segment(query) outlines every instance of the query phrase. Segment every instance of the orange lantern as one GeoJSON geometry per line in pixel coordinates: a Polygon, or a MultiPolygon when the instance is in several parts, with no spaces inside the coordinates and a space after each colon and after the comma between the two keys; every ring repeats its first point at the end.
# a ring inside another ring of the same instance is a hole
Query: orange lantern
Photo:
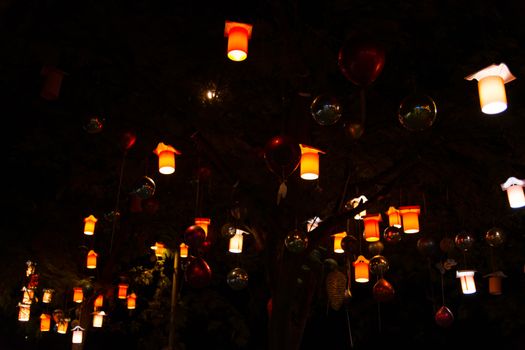
{"type": "Polygon", "coordinates": [[[159,172],[162,174],[171,174],[175,172],[175,155],[179,155],[182,153],[173,147],[160,142],[154,152],[158,156],[159,172]]]}
{"type": "Polygon", "coordinates": [[[62,318],[64,319],[60,319],[57,323],[57,332],[61,334],[66,334],[67,332],[68,327],[69,323],[69,321],[70,320],[62,318]]]}
{"type": "Polygon", "coordinates": [[[180,257],[183,258],[187,258],[188,256],[188,248],[189,248],[185,243],[181,243],[179,247],[180,251],[180,257]]]}
{"type": "Polygon", "coordinates": [[[19,302],[18,307],[19,307],[18,320],[22,322],[25,322],[29,321],[30,315],[30,305],[28,304],[20,304],[19,302]]]}
{"type": "Polygon", "coordinates": [[[52,289],[44,289],[43,292],[42,302],[45,303],[51,303],[54,292],[54,290],[52,289]]]}
{"type": "Polygon", "coordinates": [[[392,206],[391,206],[386,213],[388,215],[389,219],[389,226],[393,226],[399,228],[403,227],[402,226],[401,216],[400,215],[399,210],[392,206]]]}
{"type": "Polygon", "coordinates": [[[156,242],[154,246],[151,246],[151,249],[155,251],[156,258],[157,257],[163,257],[165,252],[165,246],[164,244],[160,242],[156,242]]]}
{"type": "Polygon", "coordinates": [[[83,299],[83,293],[82,288],[78,287],[77,287],[73,289],[74,293],[73,294],[73,298],[74,302],[78,303],[82,303],[83,299]]]}
{"type": "Polygon", "coordinates": [[[525,180],[521,180],[514,177],[509,177],[505,183],[501,184],[502,190],[507,192],[508,201],[511,208],[520,208],[525,206],[525,196],[523,188],[525,185],[525,180]]]}
{"type": "Polygon", "coordinates": [[[99,295],[98,295],[94,302],[94,306],[95,310],[104,306],[103,305],[104,298],[102,294],[101,294],[99,295]]]}
{"type": "Polygon", "coordinates": [[[42,332],[46,332],[50,330],[51,318],[52,317],[48,314],[43,313],[40,317],[40,331],[42,332]]]}
{"type": "Polygon", "coordinates": [[[489,294],[494,295],[501,295],[502,293],[502,279],[508,277],[501,271],[497,271],[491,273],[484,276],[485,278],[489,277],[489,294]]]}
{"type": "Polygon", "coordinates": [[[85,226],[84,224],[84,234],[87,235],[92,235],[94,234],[95,226],[97,219],[92,215],[89,216],[84,219],[85,226]]]}
{"type": "Polygon", "coordinates": [[[127,294],[128,284],[122,283],[121,282],[118,286],[118,298],[121,299],[126,299],[127,294]]]}
{"type": "Polygon", "coordinates": [[[77,326],[71,329],[73,334],[72,339],[72,343],[77,344],[81,344],[83,341],[83,333],[84,329],[79,326],[77,326]]]}
{"type": "Polygon", "coordinates": [[[205,237],[207,237],[208,233],[208,227],[211,222],[212,221],[208,218],[204,218],[200,217],[201,218],[195,218],[195,225],[199,226],[203,229],[205,233],[205,237]]]}
{"type": "Polygon", "coordinates": [[[104,316],[106,316],[106,313],[103,311],[98,311],[93,313],[93,322],[92,324],[94,328],[101,328],[103,323],[104,316]]]}
{"type": "Polygon", "coordinates": [[[368,214],[363,217],[364,227],[364,237],[366,241],[371,242],[375,242],[380,240],[380,236],[379,223],[382,219],[380,214],[368,214]]]}
{"type": "Polygon", "coordinates": [[[137,297],[135,293],[131,293],[131,294],[127,296],[127,308],[130,309],[135,309],[136,307],[136,299],[137,297]]]}
{"type": "Polygon", "coordinates": [[[406,206],[398,208],[402,218],[403,228],[405,233],[410,234],[419,232],[419,222],[420,206],[406,206]]]}
{"type": "Polygon", "coordinates": [[[347,234],[346,232],[342,232],[332,235],[334,237],[334,241],[333,248],[334,253],[339,253],[337,254],[344,253],[344,249],[343,249],[341,244],[342,240],[347,234]]]}
{"type": "Polygon", "coordinates": [[[354,272],[355,277],[355,281],[361,283],[367,283],[369,280],[369,260],[368,260],[362,255],[360,255],[353,264],[354,265],[355,273],[354,272]]]}
{"type": "Polygon", "coordinates": [[[241,253],[243,249],[243,233],[244,231],[237,229],[236,228],[236,233],[230,238],[229,243],[229,252],[234,253],[241,253]]]}
{"type": "Polygon", "coordinates": [[[41,75],[43,76],[45,80],[40,93],[41,97],[47,100],[54,100],[58,99],[59,95],[64,74],[64,72],[54,67],[48,66],[44,66],[41,71],[41,75]]]}
{"type": "Polygon", "coordinates": [[[462,290],[463,294],[471,294],[476,293],[476,287],[474,278],[475,272],[476,271],[470,270],[459,270],[457,271],[456,272],[456,278],[460,278],[462,290]]]}
{"type": "Polygon", "coordinates": [[[225,37],[228,37],[227,51],[227,55],[230,60],[239,62],[244,60],[247,58],[248,48],[248,41],[251,37],[252,31],[252,25],[248,24],[240,23],[236,22],[226,21],[225,24],[225,29],[224,33],[225,37]]]}
{"type": "Polygon", "coordinates": [[[31,304],[34,298],[34,289],[30,288],[23,287],[22,289],[23,293],[23,297],[22,302],[24,304],[31,304]]]}
{"type": "Polygon", "coordinates": [[[88,253],[87,258],[87,268],[90,269],[95,269],[97,265],[97,255],[99,255],[92,250],[91,249],[88,253]]]}
{"type": "Polygon", "coordinates": [[[326,153],[317,149],[301,144],[300,145],[301,152],[300,169],[300,177],[305,180],[313,180],[318,179],[319,175],[319,153],[324,154],[326,153]]]}

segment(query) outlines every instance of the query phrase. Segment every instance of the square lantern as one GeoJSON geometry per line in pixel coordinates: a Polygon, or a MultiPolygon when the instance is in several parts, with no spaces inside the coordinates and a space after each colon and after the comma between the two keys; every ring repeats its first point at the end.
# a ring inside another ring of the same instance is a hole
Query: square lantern
{"type": "Polygon", "coordinates": [[[186,258],[188,257],[189,249],[188,245],[184,244],[186,243],[181,243],[179,247],[179,251],[181,259],[182,258],[186,258]]]}
{"type": "Polygon", "coordinates": [[[474,278],[475,272],[474,270],[460,270],[456,271],[456,278],[460,278],[462,290],[463,294],[471,294],[476,293],[476,287],[474,278]]]}
{"type": "Polygon", "coordinates": [[[69,321],[69,319],[66,319],[62,318],[64,319],[59,319],[57,323],[57,333],[64,334],[66,334],[68,329],[69,321]]]}
{"type": "Polygon", "coordinates": [[[208,227],[210,224],[211,220],[209,218],[197,217],[199,218],[195,218],[195,225],[199,226],[203,229],[205,233],[205,237],[207,237],[208,233],[208,227]]]}
{"type": "Polygon", "coordinates": [[[399,210],[392,206],[391,205],[386,213],[388,215],[389,221],[389,226],[393,226],[399,228],[403,227],[402,226],[401,216],[400,215],[399,210]]]}
{"type": "Polygon", "coordinates": [[[344,249],[342,247],[342,239],[348,234],[345,232],[342,232],[332,235],[334,238],[333,249],[334,253],[338,253],[339,254],[344,253],[344,249]]]}
{"type": "Polygon", "coordinates": [[[404,206],[399,208],[399,211],[402,219],[403,229],[405,233],[410,234],[419,232],[419,222],[420,206],[404,206]]]}
{"type": "Polygon", "coordinates": [[[18,304],[19,310],[18,316],[18,320],[22,322],[26,322],[29,321],[30,315],[30,306],[29,304],[25,304],[21,303],[23,304],[18,304]]]}
{"type": "Polygon", "coordinates": [[[252,25],[238,22],[226,21],[225,24],[224,36],[228,38],[227,49],[227,55],[230,60],[238,62],[246,59],[248,51],[248,42],[251,37],[252,31],[252,25]]]}
{"type": "Polygon", "coordinates": [[[88,253],[87,258],[87,268],[90,269],[95,269],[97,266],[97,256],[98,254],[92,250],[91,249],[88,253]]]}
{"type": "Polygon", "coordinates": [[[93,321],[92,326],[95,328],[101,328],[103,324],[104,316],[105,318],[106,314],[104,311],[98,311],[93,313],[93,321]]]}
{"type": "Polygon", "coordinates": [[[93,235],[94,233],[96,222],[98,221],[92,214],[84,219],[84,234],[87,235],[93,235]]]}
{"type": "Polygon", "coordinates": [[[478,79],[478,86],[479,98],[482,112],[486,114],[492,115],[500,113],[507,109],[507,101],[504,83],[505,84],[516,79],[505,64],[502,63],[498,65],[493,64],[465,78],[467,80],[478,79]]]}
{"type": "Polygon", "coordinates": [[[380,214],[368,214],[370,215],[365,215],[362,219],[364,223],[364,237],[367,242],[376,242],[380,240],[380,234],[379,223],[382,219],[380,214]]]}
{"type": "Polygon", "coordinates": [[[50,330],[51,320],[51,315],[43,313],[42,313],[40,317],[40,331],[43,332],[47,332],[50,330]]]}
{"type": "Polygon", "coordinates": [[[171,145],[167,145],[161,142],[160,142],[154,152],[158,157],[158,162],[159,172],[162,174],[171,174],[175,172],[175,156],[181,154],[181,152],[177,150],[173,147],[171,145]]]}
{"type": "Polygon", "coordinates": [[[31,304],[34,299],[34,289],[32,288],[28,288],[24,287],[22,288],[23,294],[22,303],[25,304],[31,304]]]}
{"type": "Polygon", "coordinates": [[[44,289],[43,291],[42,302],[45,303],[51,303],[54,292],[54,290],[52,289],[44,289]]]}
{"type": "Polygon", "coordinates": [[[99,294],[95,300],[94,302],[94,306],[95,310],[96,310],[103,307],[104,298],[102,294],[99,294]]]}
{"type": "Polygon", "coordinates": [[[118,298],[121,299],[126,299],[127,295],[127,292],[129,285],[124,283],[120,283],[118,286],[118,298]]]}
{"type": "Polygon", "coordinates": [[[83,292],[82,288],[78,287],[77,287],[73,289],[73,301],[77,303],[82,303],[83,299],[83,292]]]}
{"type": "Polygon", "coordinates": [[[75,326],[77,327],[72,328],[72,343],[77,344],[81,344],[83,341],[83,333],[84,329],[79,326],[75,326]]]}
{"type": "Polygon", "coordinates": [[[161,258],[164,256],[165,250],[166,249],[164,243],[158,242],[156,242],[155,245],[151,246],[151,249],[154,250],[155,254],[157,258],[161,258]]]}
{"type": "Polygon", "coordinates": [[[131,294],[127,296],[127,308],[131,310],[136,308],[136,301],[137,297],[135,293],[131,293],[131,294]]]}
{"type": "Polygon", "coordinates": [[[363,255],[359,255],[355,262],[353,262],[354,268],[355,281],[359,283],[367,283],[369,280],[369,260],[366,259],[363,255]]]}
{"type": "Polygon", "coordinates": [[[520,208],[525,206],[525,196],[523,188],[525,184],[525,180],[521,180],[514,177],[509,177],[505,183],[501,184],[502,190],[507,192],[508,201],[511,208],[520,208]]]}
{"type": "Polygon", "coordinates": [[[319,153],[324,154],[325,152],[312,147],[306,145],[300,144],[301,153],[300,166],[300,177],[305,180],[314,180],[318,179],[319,175],[319,153]]]}
{"type": "Polygon", "coordinates": [[[245,232],[239,229],[236,229],[235,234],[230,238],[229,243],[229,252],[234,253],[241,253],[243,249],[243,233],[245,232]]]}

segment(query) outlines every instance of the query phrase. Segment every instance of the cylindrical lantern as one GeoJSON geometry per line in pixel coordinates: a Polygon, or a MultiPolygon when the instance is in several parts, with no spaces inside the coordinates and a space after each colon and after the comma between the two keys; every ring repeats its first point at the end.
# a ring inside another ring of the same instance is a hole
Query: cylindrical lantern
{"type": "Polygon", "coordinates": [[[69,321],[68,319],[60,319],[57,323],[57,332],[61,334],[66,334],[68,329],[69,321]]]}
{"type": "Polygon", "coordinates": [[[180,251],[180,257],[182,258],[186,258],[188,257],[188,253],[189,247],[185,243],[181,243],[179,247],[180,251]]]}
{"type": "Polygon", "coordinates": [[[137,297],[135,293],[131,293],[131,294],[127,296],[127,308],[130,309],[135,309],[136,307],[136,299],[137,297]]]}
{"type": "Polygon", "coordinates": [[[501,295],[502,293],[502,279],[506,277],[508,277],[501,271],[496,271],[484,276],[485,277],[489,279],[489,294],[494,295],[501,295]]]}
{"type": "Polygon", "coordinates": [[[391,205],[386,213],[388,215],[389,219],[389,226],[392,226],[400,228],[402,227],[402,223],[401,218],[399,211],[399,210],[392,206],[391,205]]]}
{"type": "Polygon", "coordinates": [[[368,214],[363,217],[364,227],[364,237],[367,242],[375,242],[380,240],[380,234],[379,223],[381,220],[381,214],[368,214]]]}
{"type": "Polygon", "coordinates": [[[87,258],[87,268],[90,269],[95,269],[97,265],[97,253],[96,253],[92,250],[91,249],[88,253],[87,258]]]}
{"type": "Polygon", "coordinates": [[[41,75],[43,76],[45,80],[40,93],[41,97],[47,100],[54,100],[58,99],[64,74],[64,72],[54,67],[49,66],[45,66],[41,71],[41,75]]]}
{"type": "Polygon", "coordinates": [[[43,313],[40,317],[40,331],[42,332],[46,332],[50,330],[51,319],[51,315],[43,313]]]}
{"type": "Polygon", "coordinates": [[[344,253],[344,249],[343,249],[341,244],[342,240],[347,234],[346,232],[341,232],[333,235],[334,239],[333,248],[334,253],[338,253],[339,254],[344,253]]]}
{"type": "Polygon", "coordinates": [[[122,283],[121,282],[118,286],[118,298],[121,299],[126,299],[127,295],[128,284],[122,283]]]}
{"type": "Polygon", "coordinates": [[[462,290],[463,294],[472,294],[476,292],[476,287],[474,277],[475,271],[471,270],[460,270],[456,271],[456,278],[460,278],[462,290]]]}
{"type": "Polygon", "coordinates": [[[419,222],[420,206],[406,206],[398,208],[402,219],[403,229],[405,233],[410,234],[419,232],[419,222]]]}
{"type": "Polygon", "coordinates": [[[95,310],[96,310],[103,307],[104,298],[102,294],[101,294],[99,295],[98,295],[94,302],[94,306],[95,310]]]}
{"type": "Polygon", "coordinates": [[[238,229],[236,229],[236,233],[230,238],[229,243],[229,252],[234,253],[241,253],[243,249],[243,231],[238,229]]]}
{"type": "Polygon", "coordinates": [[[235,61],[242,61],[247,58],[248,48],[248,41],[251,36],[252,29],[252,25],[241,23],[226,21],[225,24],[225,35],[228,39],[227,50],[227,55],[230,60],[235,61]]]}
{"type": "Polygon", "coordinates": [[[355,281],[361,283],[367,283],[369,280],[369,260],[366,259],[363,255],[359,255],[355,262],[353,262],[354,268],[355,281]]]}
{"type": "Polygon", "coordinates": [[[77,327],[72,328],[72,343],[77,344],[81,344],[83,340],[83,333],[84,329],[79,326],[75,326],[77,327]]]}
{"type": "Polygon", "coordinates": [[[74,302],[78,303],[82,303],[83,299],[83,292],[82,288],[78,287],[77,287],[73,289],[73,298],[74,302]]]}
{"type": "Polygon", "coordinates": [[[156,242],[154,246],[151,246],[151,249],[155,251],[156,258],[157,257],[163,257],[165,252],[165,247],[164,243],[158,242],[156,242]]]}
{"type": "Polygon", "coordinates": [[[18,307],[19,307],[18,320],[24,322],[25,322],[29,321],[30,315],[30,305],[28,304],[19,304],[18,307]]]}
{"type": "Polygon", "coordinates": [[[508,201],[511,208],[520,208],[525,206],[525,196],[523,188],[525,184],[525,180],[521,180],[514,177],[509,177],[505,183],[501,184],[502,190],[507,192],[508,201]]]}
{"type": "Polygon", "coordinates": [[[92,215],[89,216],[84,219],[85,226],[84,224],[84,234],[87,235],[92,235],[94,234],[95,226],[97,219],[92,215]]]}
{"type": "Polygon", "coordinates": [[[319,153],[325,153],[319,150],[302,144],[300,144],[301,153],[300,168],[300,177],[305,180],[313,180],[318,179],[319,175],[319,153]]]}
{"type": "Polygon", "coordinates": [[[106,316],[106,313],[103,311],[98,311],[93,313],[93,322],[92,324],[94,328],[98,328],[102,327],[104,316],[106,316]]]}
{"type": "Polygon", "coordinates": [[[43,291],[42,302],[45,303],[51,303],[54,292],[54,290],[52,289],[44,289],[43,291]]]}
{"type": "Polygon", "coordinates": [[[208,227],[211,221],[209,218],[198,217],[200,218],[195,218],[195,225],[199,226],[203,229],[205,233],[205,237],[207,237],[208,233],[208,227]]]}
{"type": "Polygon", "coordinates": [[[175,172],[175,155],[180,155],[181,153],[173,147],[171,145],[167,145],[161,142],[160,142],[154,152],[158,156],[158,160],[159,172],[162,174],[171,174],[175,172]]]}

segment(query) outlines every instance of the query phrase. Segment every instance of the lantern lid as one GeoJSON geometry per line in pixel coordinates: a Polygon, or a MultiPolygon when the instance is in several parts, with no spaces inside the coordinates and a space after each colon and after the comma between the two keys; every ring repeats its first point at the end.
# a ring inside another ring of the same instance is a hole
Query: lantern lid
{"type": "Polygon", "coordinates": [[[386,210],[386,213],[387,215],[391,215],[396,213],[400,213],[398,212],[400,211],[393,206],[390,206],[388,210],[387,212],[386,210]]]}
{"type": "Polygon", "coordinates": [[[401,206],[403,207],[399,207],[399,211],[401,214],[406,213],[413,212],[419,214],[420,212],[420,206],[401,206]]]}
{"type": "Polygon", "coordinates": [[[485,278],[490,277],[488,278],[493,277],[506,278],[507,276],[501,271],[496,271],[492,272],[483,276],[485,278]]]}
{"type": "Polygon", "coordinates": [[[301,144],[299,144],[301,150],[301,154],[310,153],[315,153],[326,154],[326,152],[320,150],[307,145],[301,144]]]}
{"type": "Polygon", "coordinates": [[[89,222],[87,221],[96,222],[99,220],[97,218],[92,215],[90,215],[84,219],[84,222],[89,222]]]}
{"type": "Polygon", "coordinates": [[[456,272],[456,276],[457,278],[467,276],[474,276],[474,275],[476,271],[474,270],[457,270],[456,272]]]}
{"type": "Polygon", "coordinates": [[[226,20],[228,21],[225,21],[225,25],[224,36],[227,37],[232,29],[238,27],[245,28],[248,34],[248,38],[251,38],[252,32],[252,27],[254,27],[250,24],[243,23],[231,21],[226,20]]]}
{"type": "Polygon", "coordinates": [[[46,319],[51,317],[51,315],[44,313],[42,313],[40,317],[42,319],[46,319]]]}
{"type": "Polygon", "coordinates": [[[382,221],[382,218],[380,214],[367,214],[362,217],[363,220],[365,221],[369,220],[382,221]]]}
{"type": "Polygon", "coordinates": [[[137,297],[135,293],[133,292],[127,296],[129,297],[127,298],[136,298],[137,297]]]}
{"type": "Polygon", "coordinates": [[[74,327],[70,330],[73,331],[82,331],[86,330],[79,325],[78,325],[74,327]]]}
{"type": "Polygon", "coordinates": [[[178,155],[183,154],[172,146],[164,144],[163,142],[160,142],[154,151],[155,154],[158,155],[163,152],[166,151],[170,151],[178,155]]]}
{"type": "Polygon", "coordinates": [[[505,191],[510,187],[516,185],[522,186],[522,188],[525,184],[525,180],[521,180],[514,177],[509,177],[501,186],[502,190],[505,191]]]}
{"type": "Polygon", "coordinates": [[[510,82],[516,79],[512,74],[508,68],[505,63],[500,63],[499,65],[493,64],[469,76],[465,77],[466,80],[471,80],[475,79],[479,81],[484,78],[490,76],[498,76],[502,78],[505,84],[506,83],[510,82]]]}
{"type": "Polygon", "coordinates": [[[150,247],[152,250],[156,250],[160,248],[165,248],[165,245],[163,243],[159,242],[155,242],[155,244],[150,247]]]}
{"type": "Polygon", "coordinates": [[[354,266],[359,263],[367,263],[368,265],[369,261],[369,260],[366,259],[363,255],[359,255],[355,262],[353,262],[354,266]]]}
{"type": "Polygon", "coordinates": [[[107,315],[103,310],[101,311],[96,311],[91,314],[93,315],[105,316],[107,315]]]}
{"type": "Polygon", "coordinates": [[[341,232],[331,235],[334,237],[343,237],[347,236],[347,232],[345,231],[341,232]]]}
{"type": "Polygon", "coordinates": [[[198,217],[196,218],[195,219],[195,223],[205,223],[210,224],[211,220],[210,218],[198,217]]]}
{"type": "Polygon", "coordinates": [[[88,256],[98,256],[98,254],[93,250],[91,250],[88,252],[88,256]]]}

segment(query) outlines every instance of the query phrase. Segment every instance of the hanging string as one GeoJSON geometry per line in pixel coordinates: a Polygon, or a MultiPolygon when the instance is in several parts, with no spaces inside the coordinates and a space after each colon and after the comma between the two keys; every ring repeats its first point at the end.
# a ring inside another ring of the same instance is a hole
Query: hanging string
{"type": "Polygon", "coordinates": [[[123,179],[124,169],[127,152],[125,151],[123,154],[120,170],[118,186],[115,208],[113,214],[112,230],[111,235],[109,254],[110,254],[111,256],[114,239],[114,234],[115,236],[117,218],[119,214],[120,197],[123,179]]]}
{"type": "Polygon", "coordinates": [[[429,256],[427,259],[427,266],[429,273],[430,289],[431,293],[431,297],[433,308],[434,314],[436,311],[435,298],[435,294],[432,282],[432,273],[431,260],[429,256]]]}
{"type": "Polygon", "coordinates": [[[443,307],[445,304],[444,287],[444,273],[441,273],[441,288],[442,302],[443,307]]]}
{"type": "Polygon", "coordinates": [[[348,307],[345,308],[347,323],[348,333],[350,345],[351,348],[355,347],[354,346],[353,339],[351,327],[349,314],[348,311],[348,307]]]}

